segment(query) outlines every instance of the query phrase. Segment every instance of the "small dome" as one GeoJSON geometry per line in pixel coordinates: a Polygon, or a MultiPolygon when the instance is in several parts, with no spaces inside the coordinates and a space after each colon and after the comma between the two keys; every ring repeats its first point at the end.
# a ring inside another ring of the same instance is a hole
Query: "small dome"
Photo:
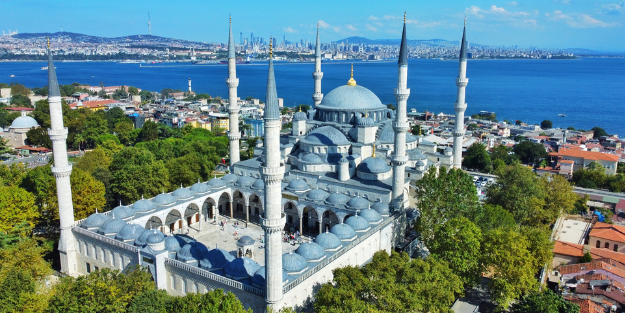
{"type": "Polygon", "coordinates": [[[423,160],[427,159],[427,155],[426,157],[421,150],[417,148],[418,149],[415,149],[407,151],[408,156],[410,160],[423,160]]]}
{"type": "Polygon", "coordinates": [[[184,242],[177,237],[178,236],[169,236],[165,237],[165,249],[170,252],[178,252],[182,249],[181,243],[184,242]]]}
{"type": "Polygon", "coordinates": [[[36,120],[32,117],[25,115],[27,116],[22,116],[18,117],[14,120],[13,121],[9,127],[11,129],[16,129],[14,128],[23,129],[29,129],[33,127],[38,127],[40,126],[36,120]]]}
{"type": "Polygon", "coordinates": [[[200,260],[199,261],[199,267],[203,268],[204,269],[209,270],[213,268],[213,266],[209,259],[208,259],[205,257],[200,260]]]}
{"type": "Polygon", "coordinates": [[[210,262],[212,267],[210,268],[215,269],[220,269],[224,268],[227,264],[235,259],[235,257],[225,250],[217,248],[211,250],[207,253],[206,257],[210,262]]]}
{"type": "Polygon", "coordinates": [[[147,244],[147,238],[152,235],[155,234],[159,233],[163,234],[160,231],[152,229],[147,229],[135,240],[134,244],[137,246],[143,246],[147,244]]]}
{"type": "Polygon", "coordinates": [[[256,272],[261,267],[255,261],[247,257],[240,257],[242,258],[237,258],[227,264],[224,268],[226,275],[235,279],[240,279],[251,278],[256,272]]]}
{"type": "Polygon", "coordinates": [[[312,153],[307,153],[300,159],[302,162],[312,164],[321,164],[323,163],[321,157],[316,154],[312,153]]]}
{"type": "Polygon", "coordinates": [[[300,255],[295,253],[287,253],[282,255],[282,262],[283,268],[288,272],[300,272],[308,267],[307,263],[307,259],[300,255]]]}
{"type": "Polygon", "coordinates": [[[350,226],[346,224],[336,224],[338,225],[334,225],[330,231],[332,234],[336,235],[339,239],[343,240],[347,240],[352,239],[356,236],[356,233],[354,229],[350,226]]]}
{"type": "Polygon", "coordinates": [[[306,199],[310,200],[311,201],[322,201],[326,199],[329,195],[326,191],[319,189],[314,189],[312,190],[306,194],[306,199]]]}
{"type": "Polygon", "coordinates": [[[356,196],[349,200],[346,204],[346,205],[349,209],[356,210],[364,210],[369,208],[371,203],[367,200],[358,196],[356,196]]]}
{"type": "Polygon", "coordinates": [[[350,162],[346,159],[348,158],[343,157],[339,160],[339,163],[348,163],[350,162]]]}
{"type": "Polygon", "coordinates": [[[362,231],[366,230],[370,228],[370,226],[367,220],[359,216],[350,216],[344,223],[350,226],[356,231],[362,231]]]}
{"type": "Polygon", "coordinates": [[[386,173],[391,170],[387,163],[383,159],[376,157],[368,157],[363,162],[358,165],[358,171],[365,173],[376,173],[374,174],[382,173],[386,173]]]}
{"type": "Polygon", "coordinates": [[[297,248],[295,252],[310,261],[317,261],[325,257],[326,256],[325,251],[323,247],[316,243],[303,243],[297,248]]]}
{"type": "Polygon", "coordinates": [[[103,235],[108,235],[117,234],[123,227],[127,225],[127,223],[122,220],[116,219],[111,219],[102,224],[98,230],[98,234],[99,233],[103,235]]]}
{"type": "Polygon", "coordinates": [[[95,213],[91,215],[86,219],[86,220],[82,222],[81,227],[86,228],[94,228],[99,227],[106,222],[111,219],[111,217],[107,215],[100,213],[95,213]]]}
{"type": "Polygon", "coordinates": [[[376,124],[375,123],[372,118],[367,117],[363,117],[363,118],[358,119],[357,126],[360,127],[372,127],[376,124]]]}
{"type": "Polygon", "coordinates": [[[370,208],[378,212],[380,215],[387,216],[390,214],[389,206],[387,203],[379,202],[375,202],[370,208]]]}
{"type": "Polygon", "coordinates": [[[199,183],[196,183],[189,188],[189,190],[196,194],[204,194],[210,192],[211,190],[210,185],[209,187],[206,183],[202,183],[198,182],[199,183]]]}
{"type": "Polygon", "coordinates": [[[382,216],[376,211],[372,209],[367,209],[360,211],[358,215],[363,218],[370,223],[376,223],[382,220],[382,216]]]}
{"type": "Polygon", "coordinates": [[[298,178],[291,181],[286,188],[291,191],[298,192],[304,192],[310,190],[310,186],[303,180],[298,178]]]}
{"type": "Polygon", "coordinates": [[[421,160],[420,160],[415,164],[418,166],[425,166],[426,164],[421,160]]]}
{"type": "Polygon", "coordinates": [[[195,241],[184,245],[176,255],[177,259],[184,262],[188,262],[197,261],[203,259],[207,255],[208,251],[207,247],[203,244],[199,242],[195,241]]]}
{"type": "Polygon", "coordinates": [[[242,236],[237,242],[238,245],[253,245],[255,242],[255,240],[251,238],[252,237],[245,235],[247,236],[242,236]]]}
{"type": "Polygon", "coordinates": [[[232,184],[236,183],[239,178],[240,177],[234,174],[230,173],[225,175],[221,178],[223,182],[224,182],[227,184],[232,184]]]}
{"type": "Polygon", "coordinates": [[[182,188],[182,187],[176,190],[172,193],[173,197],[179,200],[186,200],[194,197],[194,193],[190,190],[186,188],[182,188]]]}
{"type": "Polygon", "coordinates": [[[218,178],[215,178],[207,182],[207,186],[208,184],[211,189],[217,189],[221,188],[226,187],[226,183],[222,180],[218,178]]]}
{"type": "Polygon", "coordinates": [[[303,112],[296,112],[293,116],[293,121],[298,121],[307,120],[307,114],[303,112]]]}
{"type": "MultiPolygon", "coordinates": [[[[263,287],[263,289],[266,285],[265,272],[265,267],[261,266],[256,272],[252,278],[252,284],[263,287]]],[[[288,281],[288,275],[287,271],[283,269],[283,283],[288,281]]]]}
{"type": "Polygon", "coordinates": [[[339,206],[344,205],[350,200],[350,197],[344,194],[340,193],[332,193],[325,199],[325,203],[329,205],[339,206]]]}
{"type": "Polygon", "coordinates": [[[264,181],[261,179],[257,179],[251,187],[251,189],[258,190],[264,190],[264,181]]]}
{"type": "Polygon", "coordinates": [[[303,143],[311,145],[333,146],[340,145],[349,145],[350,143],[347,138],[342,132],[335,128],[331,126],[322,126],[317,128],[304,138],[302,140],[303,143]]]}
{"type": "Polygon", "coordinates": [[[163,193],[158,195],[153,199],[152,198],[152,202],[157,205],[164,206],[173,204],[176,202],[176,198],[170,194],[163,193]]]}
{"type": "Polygon", "coordinates": [[[127,224],[117,233],[116,238],[117,239],[123,241],[132,240],[136,240],[145,230],[141,225],[135,224],[127,224]]]}
{"type": "Polygon", "coordinates": [[[236,185],[243,187],[250,187],[255,183],[257,179],[253,177],[249,176],[242,176],[237,180],[236,185]]]}
{"type": "Polygon", "coordinates": [[[337,248],[341,246],[341,240],[334,234],[329,232],[325,232],[325,233],[320,234],[315,238],[314,242],[325,249],[332,250],[337,248]]]}
{"type": "Polygon", "coordinates": [[[145,199],[141,199],[134,203],[132,206],[136,213],[145,213],[150,212],[155,210],[155,209],[151,201],[145,199]]]}
{"type": "Polygon", "coordinates": [[[131,208],[127,206],[122,206],[120,205],[112,210],[110,214],[115,219],[119,219],[124,220],[132,218],[135,214],[134,210],[131,208]]]}
{"type": "Polygon", "coordinates": [[[157,244],[163,242],[164,242],[165,239],[163,234],[159,232],[160,233],[154,233],[147,237],[146,242],[148,244],[157,244]]]}

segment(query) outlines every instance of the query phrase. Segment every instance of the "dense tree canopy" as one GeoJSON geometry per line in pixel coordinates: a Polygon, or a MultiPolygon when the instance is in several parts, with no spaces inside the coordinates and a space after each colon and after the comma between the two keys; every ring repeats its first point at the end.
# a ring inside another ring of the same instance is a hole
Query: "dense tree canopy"
{"type": "Polygon", "coordinates": [[[555,293],[549,289],[546,289],[541,292],[534,292],[524,297],[517,302],[511,305],[510,309],[510,313],[534,313],[538,312],[547,313],[580,313],[580,307],[576,304],[565,300],[562,296],[555,293]]]}
{"type": "Polygon", "coordinates": [[[550,129],[554,126],[553,125],[552,121],[548,120],[543,120],[540,125],[542,129],[550,129]]]}
{"type": "Polygon", "coordinates": [[[12,229],[14,225],[18,224],[24,221],[28,222],[30,226],[34,226],[38,219],[40,214],[35,204],[35,200],[34,196],[25,190],[16,186],[0,186],[0,232],[7,232],[12,229]]]}
{"type": "Polygon", "coordinates": [[[125,203],[130,203],[138,200],[142,197],[150,198],[155,196],[160,193],[170,189],[169,176],[169,172],[162,161],[156,159],[153,153],[145,149],[129,148],[125,148],[114,156],[109,169],[112,175],[111,190],[125,203]]]}
{"type": "Polygon", "coordinates": [[[526,141],[522,141],[514,146],[513,150],[516,156],[524,163],[538,163],[541,159],[546,157],[547,153],[544,146],[539,143],[535,143],[528,140],[524,140],[526,141]]]}
{"type": "Polygon", "coordinates": [[[462,166],[468,169],[475,170],[480,171],[478,172],[488,173],[492,171],[491,158],[486,150],[486,146],[480,143],[475,143],[468,148],[466,154],[463,159],[462,166]]]}

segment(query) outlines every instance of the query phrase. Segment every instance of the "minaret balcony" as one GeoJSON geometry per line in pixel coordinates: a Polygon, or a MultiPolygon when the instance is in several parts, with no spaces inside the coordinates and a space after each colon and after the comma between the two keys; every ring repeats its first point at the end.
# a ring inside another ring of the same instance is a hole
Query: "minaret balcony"
{"type": "Polygon", "coordinates": [[[238,87],[239,83],[239,79],[235,77],[231,78],[227,78],[226,81],[228,88],[234,88],[238,87]]]}
{"type": "Polygon", "coordinates": [[[456,85],[459,87],[466,87],[468,84],[469,79],[467,78],[456,78],[456,85]]]}
{"type": "Polygon", "coordinates": [[[321,80],[323,76],[323,72],[319,71],[320,72],[315,71],[314,73],[313,71],[313,75],[312,73],[314,79],[317,80],[321,80]]]}
{"type": "Polygon", "coordinates": [[[278,228],[282,229],[286,223],[286,215],[285,213],[281,213],[281,218],[277,219],[270,219],[260,218],[260,221],[261,227],[266,228],[278,228]]]}

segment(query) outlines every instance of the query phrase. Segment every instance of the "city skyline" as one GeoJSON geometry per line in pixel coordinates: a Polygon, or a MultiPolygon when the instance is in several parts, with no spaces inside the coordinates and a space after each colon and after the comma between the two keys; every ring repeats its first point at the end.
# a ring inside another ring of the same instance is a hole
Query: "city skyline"
{"type": "Polygon", "coordinates": [[[148,33],[148,11],[153,35],[205,42],[227,42],[227,27],[228,15],[232,14],[235,39],[239,41],[239,32],[247,39],[253,31],[255,36],[267,38],[271,35],[293,41],[304,39],[313,42],[318,20],[324,42],[338,40],[353,36],[360,36],[371,39],[383,39],[398,38],[403,11],[407,11],[407,26],[412,39],[434,39],[459,40],[459,31],[462,27],[464,16],[468,18],[468,30],[473,43],[496,46],[505,45],[532,46],[544,48],[582,48],[604,51],[620,52],[625,51],[625,43],[619,40],[625,24],[625,1],[598,0],[590,3],[575,0],[529,1],[490,1],[482,0],[434,3],[381,3],[370,1],[361,1],[357,3],[337,3],[323,0],[312,3],[302,3],[274,2],[271,6],[264,3],[241,1],[225,4],[208,4],[198,1],[187,1],[184,6],[174,6],[163,1],[140,1],[129,3],[116,0],[110,1],[105,5],[90,1],[77,3],[61,0],[53,4],[32,2],[23,3],[10,0],[1,0],[2,4],[8,14],[0,21],[0,29],[6,32],[17,29],[21,33],[53,32],[64,31],[100,36],[113,37],[148,33]]]}

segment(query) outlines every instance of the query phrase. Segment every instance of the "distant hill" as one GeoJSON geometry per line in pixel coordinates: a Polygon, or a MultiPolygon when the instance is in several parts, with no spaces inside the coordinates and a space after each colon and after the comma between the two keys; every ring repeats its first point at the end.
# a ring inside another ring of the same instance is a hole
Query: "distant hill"
{"type": "Polygon", "coordinates": [[[204,44],[204,43],[178,39],[148,35],[132,35],[120,37],[115,37],[111,38],[107,37],[94,36],[77,33],[67,32],[56,32],[54,33],[20,33],[12,36],[13,38],[20,39],[44,39],[49,36],[52,39],[65,38],[69,38],[73,41],[91,43],[143,43],[150,42],[154,44],[162,43],[162,44],[174,42],[185,43],[204,44]]]}
{"type": "MultiPolygon", "coordinates": [[[[401,40],[402,39],[376,39],[374,40],[362,37],[355,36],[335,41],[336,42],[347,42],[356,44],[360,43],[370,45],[399,45],[401,40]]],[[[419,45],[424,44],[436,46],[457,46],[461,43],[458,41],[450,41],[442,39],[429,39],[427,40],[408,40],[408,45],[419,45]]]]}

